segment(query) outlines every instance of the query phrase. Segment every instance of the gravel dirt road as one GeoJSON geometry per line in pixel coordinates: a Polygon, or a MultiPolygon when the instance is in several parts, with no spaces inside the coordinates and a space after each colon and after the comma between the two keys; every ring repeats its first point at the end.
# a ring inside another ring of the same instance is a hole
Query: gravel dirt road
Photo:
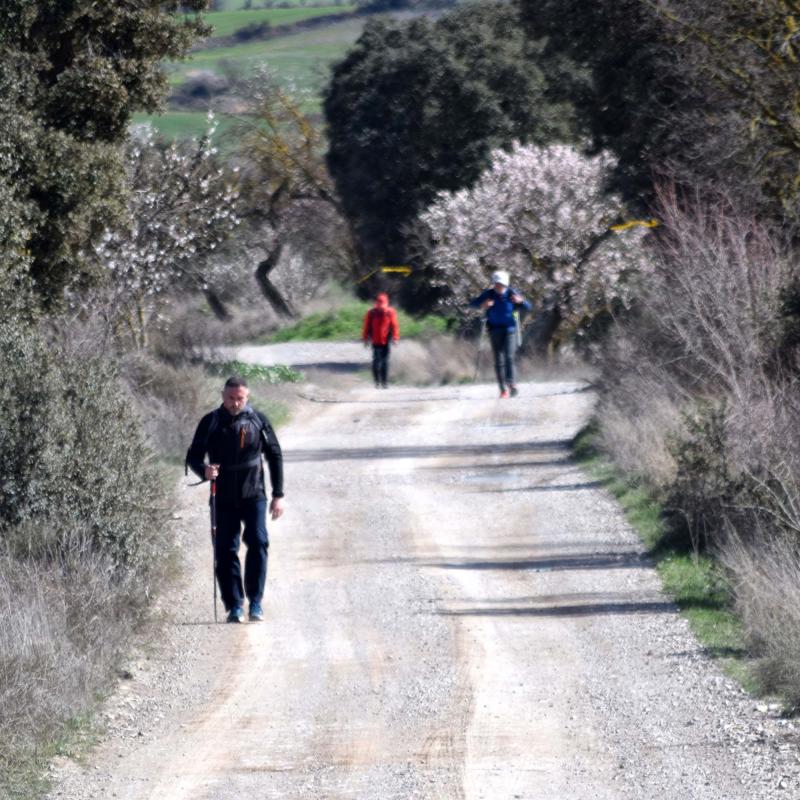
{"type": "Polygon", "coordinates": [[[140,657],[104,712],[108,730],[86,764],[65,760],[54,765],[52,798],[124,798],[128,800],[310,800],[316,798],[463,800],[658,798],[664,800],[800,797],[797,731],[793,723],[748,697],[708,660],[660,588],[640,546],[606,493],[569,460],[569,441],[591,413],[594,396],[583,383],[525,383],[518,399],[497,401],[493,386],[369,389],[303,387],[290,425],[280,435],[287,461],[287,514],[272,526],[265,622],[241,625],[213,625],[206,487],[184,488],[175,526],[189,566],[187,582],[170,598],[168,639],[158,651],[140,657]]]}

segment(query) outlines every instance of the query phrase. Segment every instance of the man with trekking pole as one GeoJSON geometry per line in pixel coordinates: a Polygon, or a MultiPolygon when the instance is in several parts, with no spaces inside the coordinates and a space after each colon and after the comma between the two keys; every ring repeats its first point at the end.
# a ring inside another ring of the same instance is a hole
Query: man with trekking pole
{"type": "Polygon", "coordinates": [[[249,601],[249,621],[263,621],[263,597],[266,580],[269,542],[266,524],[267,501],[262,456],[266,459],[272,492],[269,508],[272,521],[283,515],[283,465],[280,445],[266,416],[249,405],[249,391],[246,381],[239,377],[229,377],[224,386],[221,406],[203,417],[198,425],[186,458],[186,465],[202,479],[212,482],[211,508],[216,580],[229,622],[238,623],[244,621],[244,598],[249,601]],[[241,538],[247,547],[243,581],[238,552],[241,538]]]}
{"type": "Polygon", "coordinates": [[[515,374],[514,353],[517,346],[519,329],[517,313],[520,309],[531,310],[531,304],[518,292],[509,286],[509,276],[507,271],[495,271],[491,278],[493,285],[469,302],[469,307],[485,310],[485,320],[494,357],[495,370],[500,392],[500,399],[518,395],[515,374]]]}

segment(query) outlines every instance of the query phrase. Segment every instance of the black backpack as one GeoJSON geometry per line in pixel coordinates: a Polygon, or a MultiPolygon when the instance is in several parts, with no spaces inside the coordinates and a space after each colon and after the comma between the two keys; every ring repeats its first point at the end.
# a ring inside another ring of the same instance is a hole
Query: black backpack
{"type": "MultiPolygon", "coordinates": [[[[258,414],[248,405],[243,410],[240,415],[255,423],[258,429],[258,435],[265,446],[267,442],[265,428],[265,424],[260,415],[258,414]]],[[[207,452],[210,439],[212,435],[220,426],[220,421],[219,417],[221,408],[217,407],[212,413],[211,419],[205,435],[203,450],[205,454],[207,452]]],[[[190,447],[187,451],[185,462],[185,475],[188,476],[190,447]]],[[[198,483],[190,485],[196,486],[206,481],[202,478],[198,483]]]]}

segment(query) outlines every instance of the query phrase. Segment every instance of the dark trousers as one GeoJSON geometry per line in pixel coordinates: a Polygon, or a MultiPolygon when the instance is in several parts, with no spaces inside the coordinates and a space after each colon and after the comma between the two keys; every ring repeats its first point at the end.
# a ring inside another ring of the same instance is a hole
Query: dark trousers
{"type": "Polygon", "coordinates": [[[501,391],[507,387],[515,385],[514,351],[516,342],[515,338],[516,328],[489,328],[490,339],[493,352],[496,377],[501,391]]]}
{"type": "Polygon", "coordinates": [[[390,343],[384,345],[379,345],[373,344],[372,370],[374,379],[376,385],[383,386],[387,386],[390,349],[390,343]]]}
{"type": "Polygon", "coordinates": [[[217,529],[215,546],[217,566],[216,573],[222,599],[227,611],[243,605],[245,595],[251,603],[261,603],[266,581],[269,542],[266,525],[266,498],[256,500],[246,500],[235,506],[217,502],[217,529]],[[240,561],[238,555],[242,525],[244,525],[243,539],[247,548],[246,554],[243,586],[240,561]]]}

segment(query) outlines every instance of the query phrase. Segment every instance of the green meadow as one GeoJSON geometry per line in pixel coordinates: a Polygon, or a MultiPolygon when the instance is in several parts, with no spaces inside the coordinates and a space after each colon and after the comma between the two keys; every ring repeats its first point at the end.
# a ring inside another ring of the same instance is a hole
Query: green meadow
{"type": "MultiPolygon", "coordinates": [[[[165,65],[173,90],[182,85],[191,72],[212,72],[221,75],[228,66],[247,74],[264,64],[281,83],[292,88],[305,98],[301,105],[302,111],[313,118],[321,115],[321,93],[328,80],[331,65],[342,58],[361,34],[368,17],[355,16],[348,19],[270,38],[251,41],[225,47],[208,47],[196,50],[183,60],[165,65]]],[[[224,10],[204,14],[205,19],[214,27],[216,36],[226,36],[253,23],[268,22],[272,25],[288,25],[298,21],[354,11],[355,5],[334,5],[328,0],[325,5],[306,5],[288,8],[258,8],[243,10],[243,0],[229,0],[224,10]]],[[[134,124],[149,122],[167,139],[202,135],[207,129],[206,113],[202,110],[167,109],[162,115],[136,114],[134,124]]],[[[220,115],[217,137],[221,137],[234,123],[220,115]]],[[[401,13],[387,16],[402,17],[401,13]]]]}
{"type": "Polygon", "coordinates": [[[292,24],[309,19],[336,14],[346,13],[355,10],[355,6],[349,5],[328,5],[317,7],[305,7],[256,9],[233,11],[212,12],[204,15],[204,19],[213,29],[213,36],[219,37],[232,35],[237,31],[249,26],[267,23],[272,27],[292,24]]]}
{"type": "Polygon", "coordinates": [[[316,2],[308,2],[308,0],[279,0],[279,2],[271,2],[268,0],[261,2],[257,0],[248,4],[247,0],[223,0],[217,3],[219,11],[210,13],[217,13],[227,11],[256,10],[263,8],[293,6],[313,7],[324,4],[319,0],[316,2]],[[248,9],[249,4],[252,8],[248,9]]]}
{"type": "Polygon", "coordinates": [[[284,80],[302,89],[318,90],[321,76],[327,76],[327,69],[332,62],[341,57],[358,37],[364,27],[364,19],[354,18],[337,23],[272,39],[255,41],[228,47],[211,48],[194,52],[186,60],[169,65],[170,82],[175,86],[183,82],[189,72],[198,70],[221,71],[221,63],[226,61],[237,65],[246,70],[266,63],[284,80]]]}
{"type": "MultiPolygon", "coordinates": [[[[198,138],[204,135],[208,129],[208,122],[207,113],[201,112],[168,110],[159,115],[153,115],[141,113],[133,115],[132,125],[151,124],[163,138],[170,140],[180,138],[198,138]]],[[[222,116],[218,116],[215,137],[215,142],[231,128],[234,122],[222,116]]]]}

